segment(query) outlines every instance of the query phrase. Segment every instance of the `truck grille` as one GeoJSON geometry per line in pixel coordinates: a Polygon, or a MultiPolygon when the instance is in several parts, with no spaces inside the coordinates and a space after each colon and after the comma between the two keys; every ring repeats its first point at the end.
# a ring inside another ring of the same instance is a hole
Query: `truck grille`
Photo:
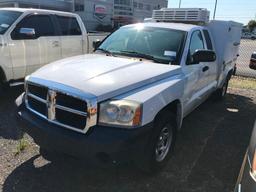
{"type": "Polygon", "coordinates": [[[86,128],[87,120],[87,102],[83,100],[67,94],[60,92],[61,91],[52,90],[46,87],[39,85],[28,83],[26,89],[26,105],[29,110],[33,112],[39,116],[44,118],[53,123],[66,128],[82,132],[86,128]]]}

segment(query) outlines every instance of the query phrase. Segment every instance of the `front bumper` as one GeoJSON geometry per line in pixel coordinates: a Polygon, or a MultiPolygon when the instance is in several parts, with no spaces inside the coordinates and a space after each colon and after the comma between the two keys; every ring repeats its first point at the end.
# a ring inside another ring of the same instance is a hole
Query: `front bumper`
{"type": "Polygon", "coordinates": [[[31,136],[38,145],[42,148],[52,152],[56,151],[57,152],[70,155],[79,158],[95,158],[101,162],[121,162],[133,160],[138,160],[144,156],[153,127],[153,122],[147,125],[142,127],[130,130],[111,127],[97,126],[92,127],[86,134],[79,133],[50,123],[44,120],[27,110],[23,102],[18,108],[18,119],[22,129],[31,136]]]}
{"type": "Polygon", "coordinates": [[[244,159],[240,172],[237,183],[235,188],[235,192],[255,192],[256,190],[256,182],[253,178],[251,174],[251,163],[249,158],[248,157],[248,152],[247,152],[244,158],[244,159]]]}

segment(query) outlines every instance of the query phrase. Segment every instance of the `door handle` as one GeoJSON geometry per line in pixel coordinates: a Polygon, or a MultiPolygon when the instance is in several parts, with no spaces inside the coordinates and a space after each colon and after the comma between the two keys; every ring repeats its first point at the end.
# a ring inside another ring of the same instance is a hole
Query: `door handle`
{"type": "Polygon", "coordinates": [[[205,72],[209,70],[209,66],[204,66],[206,67],[203,67],[202,71],[205,72]]]}
{"type": "Polygon", "coordinates": [[[59,47],[59,41],[53,41],[52,43],[53,47],[59,47]]]}

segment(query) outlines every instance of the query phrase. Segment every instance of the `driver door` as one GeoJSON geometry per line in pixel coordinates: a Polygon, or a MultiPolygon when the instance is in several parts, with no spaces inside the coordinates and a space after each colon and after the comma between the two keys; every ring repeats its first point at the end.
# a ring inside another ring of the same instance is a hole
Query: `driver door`
{"type": "Polygon", "coordinates": [[[197,51],[195,50],[200,50],[205,49],[205,45],[202,34],[201,30],[197,30],[192,33],[189,46],[186,64],[184,68],[184,72],[186,77],[186,84],[184,96],[185,110],[185,114],[188,114],[190,112],[202,102],[206,97],[208,88],[207,89],[208,83],[209,67],[206,62],[205,64],[204,62],[196,63],[193,61],[193,54],[197,51]]]}
{"type": "Polygon", "coordinates": [[[53,23],[51,17],[48,15],[33,14],[24,18],[16,27],[11,34],[10,41],[10,51],[12,60],[14,79],[17,79],[25,77],[49,62],[57,60],[61,58],[60,41],[58,36],[56,35],[53,23]],[[25,29],[30,30],[34,30],[34,34],[26,34],[21,32],[25,29]]]}

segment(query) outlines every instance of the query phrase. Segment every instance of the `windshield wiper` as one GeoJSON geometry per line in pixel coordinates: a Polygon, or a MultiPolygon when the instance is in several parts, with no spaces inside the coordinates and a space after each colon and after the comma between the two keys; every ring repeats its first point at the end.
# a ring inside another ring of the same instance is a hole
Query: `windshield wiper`
{"type": "Polygon", "coordinates": [[[122,50],[124,51],[119,51],[119,53],[123,54],[127,54],[135,57],[142,58],[146,59],[151,60],[158,63],[163,63],[165,64],[170,62],[168,61],[163,59],[157,58],[151,55],[137,52],[136,51],[122,50]]]}
{"type": "Polygon", "coordinates": [[[98,48],[94,51],[102,51],[102,52],[107,54],[113,56],[113,53],[105,49],[102,48],[98,48]]]}

